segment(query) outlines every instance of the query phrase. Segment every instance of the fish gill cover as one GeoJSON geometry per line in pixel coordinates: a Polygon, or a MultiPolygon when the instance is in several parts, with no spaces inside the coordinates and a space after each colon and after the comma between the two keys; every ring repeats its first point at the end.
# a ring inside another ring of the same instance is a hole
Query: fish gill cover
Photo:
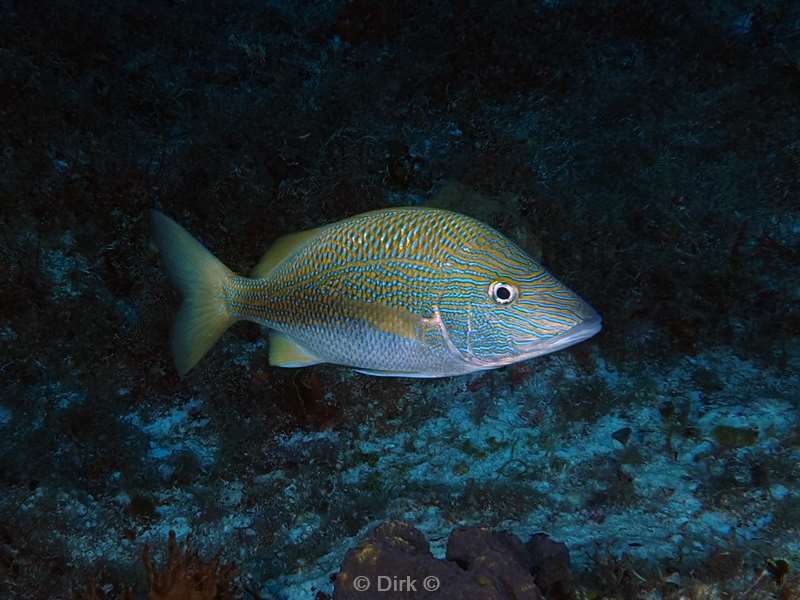
{"type": "Polygon", "coordinates": [[[0,13],[0,598],[268,598],[291,599],[423,597],[454,598],[797,598],[800,585],[800,341],[800,7],[789,0],[685,2],[645,0],[507,2],[443,1],[73,2],[4,0],[0,13]],[[379,208],[422,205],[455,210],[491,225],[588,301],[603,317],[603,332],[572,348],[482,373],[438,379],[374,378],[332,364],[283,370],[269,366],[269,342],[258,324],[236,323],[185,378],[175,371],[167,341],[180,298],[172,291],[150,237],[149,210],[155,207],[174,218],[236,273],[248,273],[275,239],[379,208]],[[422,590],[426,577],[437,577],[439,589],[422,590]]]}

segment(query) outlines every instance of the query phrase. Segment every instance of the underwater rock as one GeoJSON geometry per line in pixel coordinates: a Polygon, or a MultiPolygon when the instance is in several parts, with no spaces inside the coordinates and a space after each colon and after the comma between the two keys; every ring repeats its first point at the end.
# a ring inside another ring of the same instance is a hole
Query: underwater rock
{"type": "Polygon", "coordinates": [[[411,525],[398,521],[391,521],[378,526],[367,539],[356,548],[349,551],[335,580],[334,595],[335,600],[367,600],[371,598],[428,598],[437,594],[450,598],[469,598],[473,600],[539,600],[542,596],[531,574],[531,556],[519,538],[507,532],[495,532],[481,527],[471,527],[455,530],[449,537],[446,560],[435,559],[422,533],[411,525]]]}
{"type": "Polygon", "coordinates": [[[570,583],[572,577],[569,552],[565,543],[553,541],[546,533],[534,534],[526,545],[526,549],[530,556],[533,566],[532,572],[538,588],[549,598],[571,598],[570,583]]]}
{"type": "MultiPolygon", "coordinates": [[[[403,522],[388,522],[377,527],[369,538],[347,553],[334,585],[334,598],[338,600],[403,597],[423,597],[430,592],[422,591],[421,582],[427,578],[434,577],[450,586],[462,574],[457,565],[436,560],[431,553],[427,542],[420,531],[403,522]]],[[[484,595],[480,598],[494,598],[484,595]]]]}
{"type": "Polygon", "coordinates": [[[500,597],[517,598],[540,598],[541,595],[530,573],[531,567],[530,556],[520,539],[508,532],[494,532],[485,528],[470,527],[456,530],[450,535],[447,548],[447,559],[456,563],[473,575],[473,579],[482,585],[491,586],[510,594],[500,597]]]}
{"type": "Polygon", "coordinates": [[[626,446],[631,434],[631,427],[624,427],[612,433],[612,438],[617,441],[623,446],[626,446]]]}

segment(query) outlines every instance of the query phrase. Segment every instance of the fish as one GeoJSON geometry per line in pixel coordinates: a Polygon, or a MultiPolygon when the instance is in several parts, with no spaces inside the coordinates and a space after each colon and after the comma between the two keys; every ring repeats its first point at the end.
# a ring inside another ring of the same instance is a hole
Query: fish
{"type": "Polygon", "coordinates": [[[269,330],[269,364],[278,367],[303,367],[323,363],[342,365],[368,375],[425,378],[456,376],[500,367],[567,348],[595,335],[602,329],[601,315],[507,237],[479,220],[448,210],[426,207],[391,207],[363,213],[276,240],[249,274],[238,274],[229,269],[178,223],[157,210],[151,210],[152,235],[169,278],[183,298],[171,332],[171,348],[176,370],[183,377],[195,366],[230,326],[241,320],[257,322],[269,330]]]}

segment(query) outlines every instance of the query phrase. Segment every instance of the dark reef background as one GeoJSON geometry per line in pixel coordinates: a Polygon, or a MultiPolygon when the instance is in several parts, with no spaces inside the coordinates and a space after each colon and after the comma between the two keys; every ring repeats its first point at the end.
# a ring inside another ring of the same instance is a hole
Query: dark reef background
{"type": "Polygon", "coordinates": [[[430,598],[800,598],[800,63],[800,3],[793,0],[674,0],[400,1],[2,0],[0,15],[0,598],[119,598],[182,599],[195,598],[389,598],[388,594],[352,592],[346,581],[367,567],[415,577],[444,573],[443,588],[430,598]],[[297,371],[270,368],[260,327],[237,324],[189,376],[179,381],[168,353],[168,331],[178,302],[148,241],[147,209],[158,206],[185,226],[232,268],[247,272],[275,237],[378,207],[426,203],[452,207],[485,220],[513,237],[604,315],[604,332],[578,347],[511,367],[468,377],[421,381],[369,378],[330,365],[297,371]],[[165,568],[164,550],[171,530],[176,532],[165,568]],[[191,531],[195,552],[178,546],[191,531]]]}

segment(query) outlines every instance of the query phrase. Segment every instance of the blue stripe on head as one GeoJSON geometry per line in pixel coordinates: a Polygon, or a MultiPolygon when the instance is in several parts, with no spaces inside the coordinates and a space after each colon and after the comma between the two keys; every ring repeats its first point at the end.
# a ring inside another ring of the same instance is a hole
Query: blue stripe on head
{"type": "Polygon", "coordinates": [[[547,343],[557,349],[561,338],[565,339],[587,319],[596,319],[596,313],[579,297],[546,271],[514,243],[487,226],[473,221],[471,225],[474,235],[460,248],[455,248],[447,257],[446,267],[442,270],[437,303],[449,340],[466,360],[488,365],[506,364],[524,358],[526,353],[532,355],[545,353],[547,343]],[[508,301],[491,297],[498,281],[516,290],[516,296],[508,301]]]}

